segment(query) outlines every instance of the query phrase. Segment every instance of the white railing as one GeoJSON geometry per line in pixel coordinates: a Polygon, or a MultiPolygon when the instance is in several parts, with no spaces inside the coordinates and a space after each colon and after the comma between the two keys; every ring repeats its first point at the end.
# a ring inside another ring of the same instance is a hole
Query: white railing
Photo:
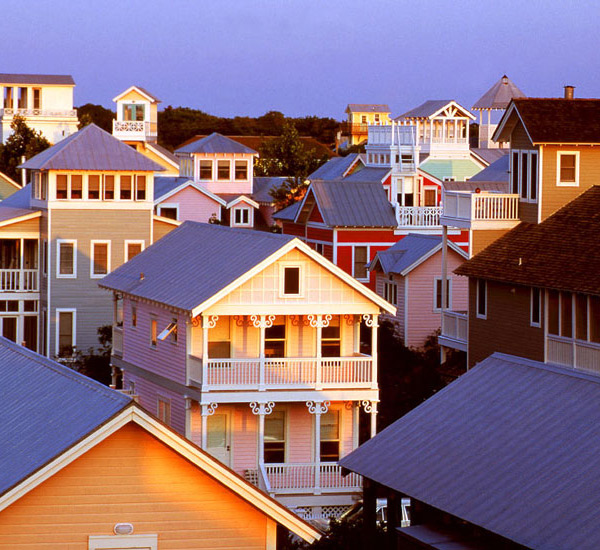
{"type": "Polygon", "coordinates": [[[449,137],[447,136],[443,137],[437,136],[433,136],[431,142],[437,144],[467,144],[467,138],[463,137],[449,137]]]}
{"type": "Polygon", "coordinates": [[[449,218],[467,220],[490,221],[514,221],[518,220],[519,195],[513,194],[487,193],[474,193],[462,191],[444,191],[443,196],[443,216],[449,218]]]}
{"type": "Polygon", "coordinates": [[[5,108],[0,111],[0,116],[12,116],[17,115],[27,117],[77,117],[77,110],[73,109],[69,110],[57,110],[35,109],[21,109],[5,108]]]}
{"type": "Polygon", "coordinates": [[[457,341],[466,343],[468,339],[468,314],[465,312],[459,312],[444,310],[442,314],[442,319],[441,336],[452,339],[457,341]]]}
{"type": "Polygon", "coordinates": [[[547,335],[547,362],[568,366],[600,374],[600,343],[595,343],[578,340],[552,335],[547,335]]]}
{"type": "Polygon", "coordinates": [[[351,473],[342,478],[341,467],[336,463],[305,463],[290,464],[285,463],[281,464],[265,464],[264,467],[272,493],[280,494],[289,493],[314,493],[318,494],[322,492],[353,492],[360,491],[362,487],[362,478],[359,474],[351,473]]]}
{"type": "Polygon", "coordinates": [[[257,358],[209,359],[203,368],[202,360],[190,355],[188,359],[188,378],[202,385],[204,390],[255,389],[263,390],[287,388],[293,387],[315,389],[342,387],[357,387],[370,388],[373,383],[373,362],[370,356],[331,358],[273,358],[261,360],[257,358]]]}
{"type": "Polygon", "coordinates": [[[125,136],[156,136],[157,132],[156,123],[152,123],[147,121],[121,121],[113,120],[113,134],[125,136]]]}
{"type": "Polygon", "coordinates": [[[122,326],[113,326],[112,331],[112,354],[122,356],[123,352],[123,330],[122,326]]]}
{"type": "Polygon", "coordinates": [[[415,227],[432,227],[440,225],[440,216],[443,208],[436,206],[428,206],[414,207],[402,206],[396,205],[396,215],[399,228],[408,226],[415,227]]]}
{"type": "Polygon", "coordinates": [[[391,145],[400,146],[405,145],[412,146],[416,145],[416,126],[404,126],[395,124],[393,125],[369,125],[368,130],[368,145],[391,145]]]}
{"type": "Polygon", "coordinates": [[[38,282],[38,270],[34,269],[0,269],[0,292],[37,292],[39,287],[38,282]]]}

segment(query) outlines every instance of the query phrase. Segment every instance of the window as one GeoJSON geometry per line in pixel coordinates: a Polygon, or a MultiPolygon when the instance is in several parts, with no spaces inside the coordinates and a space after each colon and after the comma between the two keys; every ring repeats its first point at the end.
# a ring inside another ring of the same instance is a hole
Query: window
{"type": "Polygon", "coordinates": [[[100,183],[100,175],[90,175],[88,178],[88,200],[100,200],[101,196],[100,183]]]}
{"type": "Polygon", "coordinates": [[[340,315],[334,315],[330,321],[328,326],[322,328],[322,336],[321,353],[322,357],[341,357],[340,315]]]}
{"type": "Polygon", "coordinates": [[[42,109],[41,94],[41,88],[33,88],[33,109],[38,110],[42,109]]]}
{"type": "Polygon", "coordinates": [[[233,212],[234,212],[234,225],[250,225],[250,210],[247,208],[235,208],[233,212]]]}
{"type": "Polygon", "coordinates": [[[322,243],[315,243],[315,251],[322,255],[324,255],[324,244],[322,243]]]}
{"type": "Polygon", "coordinates": [[[70,198],[73,200],[79,200],[83,199],[83,179],[82,175],[74,174],[71,177],[71,191],[70,198]]]}
{"type": "Polygon", "coordinates": [[[221,161],[217,161],[217,176],[218,180],[230,180],[230,161],[225,160],[221,161]]]}
{"type": "Polygon", "coordinates": [[[137,303],[135,302],[131,302],[131,326],[135,328],[136,326],[137,328],[137,303]]]}
{"type": "Polygon", "coordinates": [[[215,327],[210,329],[209,330],[208,352],[209,358],[231,358],[231,334],[230,319],[226,317],[222,318],[219,318],[215,327]]]}
{"type": "Polygon", "coordinates": [[[115,186],[114,184],[115,180],[115,175],[104,175],[104,200],[114,200],[115,196],[115,190],[114,192],[115,186]]]}
{"type": "Polygon", "coordinates": [[[48,260],[48,242],[44,239],[42,246],[42,272],[44,276],[47,276],[48,260]]]}
{"type": "Polygon", "coordinates": [[[579,152],[575,151],[576,152],[558,152],[557,159],[558,166],[557,167],[557,185],[562,186],[579,186],[579,152]]]}
{"type": "Polygon", "coordinates": [[[171,404],[170,400],[159,396],[157,399],[157,415],[160,420],[167,425],[171,425],[171,404]]]}
{"type": "Polygon", "coordinates": [[[150,323],[150,345],[152,348],[156,348],[157,344],[158,329],[158,322],[156,318],[151,318],[150,323]]]}
{"type": "Polygon", "coordinates": [[[248,180],[248,161],[235,161],[235,180],[248,180]]]}
{"type": "Polygon", "coordinates": [[[76,310],[72,309],[57,309],[56,346],[56,355],[60,357],[68,357],[72,355],[75,347],[76,338],[75,335],[75,324],[76,310]]]}
{"type": "Polygon", "coordinates": [[[11,87],[5,87],[4,90],[4,108],[7,109],[13,109],[13,88],[11,87]]]}
{"type": "Polygon", "coordinates": [[[283,268],[283,294],[287,296],[296,296],[300,295],[300,267],[296,266],[287,266],[283,268]]]}
{"type": "MultiPolygon", "coordinates": [[[[438,311],[442,309],[442,278],[435,278],[435,293],[434,310],[438,311]]],[[[451,309],[451,280],[449,277],[446,281],[446,301],[444,309],[451,309]]]]}
{"type": "Polygon", "coordinates": [[[126,252],[125,261],[129,261],[138,254],[144,249],[144,241],[135,241],[125,241],[125,250],[126,252]]]}
{"type": "Polygon", "coordinates": [[[91,241],[91,263],[90,276],[93,278],[100,278],[110,272],[110,241],[91,241]]]}
{"type": "Polygon", "coordinates": [[[178,322],[177,318],[173,318],[164,330],[158,335],[158,339],[162,341],[166,340],[167,337],[171,337],[170,338],[171,343],[177,343],[177,332],[178,322]]]}
{"type": "Polygon", "coordinates": [[[270,414],[265,416],[264,427],[264,463],[285,463],[285,411],[274,411],[270,414]]]}
{"type": "Polygon", "coordinates": [[[476,313],[477,317],[486,319],[487,315],[487,281],[479,279],[477,279],[476,286],[477,294],[476,299],[477,303],[476,308],[476,313]]]}
{"type": "Polygon", "coordinates": [[[368,279],[367,265],[368,259],[368,247],[364,246],[355,246],[353,249],[354,260],[353,261],[353,275],[356,279],[360,280],[364,280],[368,279]]]}
{"type": "Polygon", "coordinates": [[[436,206],[437,204],[437,190],[435,189],[425,189],[424,192],[424,205],[427,206],[436,206]]]}
{"type": "Polygon", "coordinates": [[[56,177],[56,199],[68,199],[68,176],[65,174],[58,174],[56,177]]]}
{"type": "Polygon", "coordinates": [[[513,151],[511,157],[511,174],[510,178],[511,184],[511,193],[520,195],[522,201],[533,202],[537,201],[538,173],[538,155],[537,151],[513,151]]]}
{"type": "Polygon", "coordinates": [[[389,280],[383,283],[383,298],[393,305],[397,305],[397,284],[393,280],[393,275],[389,275],[389,280]]]}
{"type": "Polygon", "coordinates": [[[527,199],[528,191],[528,156],[522,153],[520,161],[521,161],[520,168],[521,173],[520,186],[521,198],[527,199]]]}
{"type": "Polygon", "coordinates": [[[339,422],[339,410],[331,410],[321,416],[320,420],[321,424],[320,429],[320,459],[324,462],[337,462],[339,459],[340,433],[339,422]]]}
{"type": "Polygon", "coordinates": [[[145,105],[129,104],[123,104],[123,121],[144,121],[145,109],[145,105]]]}
{"type": "Polygon", "coordinates": [[[120,176],[120,200],[132,200],[132,176],[120,176]]]}
{"type": "Polygon", "coordinates": [[[178,220],[178,212],[179,204],[165,204],[158,206],[158,215],[169,219],[178,220]]]}
{"type": "Polygon", "coordinates": [[[200,160],[200,166],[199,170],[200,170],[199,176],[201,180],[212,180],[213,178],[212,172],[213,168],[213,160],[200,160]]]}
{"type": "Polygon", "coordinates": [[[89,536],[88,550],[106,550],[110,549],[123,550],[136,549],[153,550],[157,550],[158,546],[158,535],[137,535],[120,536],[107,535],[97,536],[89,536]]]}
{"type": "Polygon", "coordinates": [[[26,109],[28,108],[27,101],[27,88],[25,87],[20,87],[16,90],[18,90],[18,108],[21,109],[26,109]]]}
{"type": "Polygon", "coordinates": [[[285,357],[285,341],[286,333],[285,316],[277,316],[272,326],[265,329],[265,357],[272,358],[285,357]]]}
{"type": "Polygon", "coordinates": [[[57,239],[57,278],[76,278],[77,274],[76,249],[76,240],[67,240],[57,239]]]}
{"type": "Polygon", "coordinates": [[[511,180],[511,188],[512,194],[519,194],[519,168],[518,170],[519,162],[519,151],[512,152],[511,180]]]}
{"type": "Polygon", "coordinates": [[[530,308],[530,325],[534,327],[540,327],[541,323],[541,291],[539,288],[531,287],[530,308]]]}
{"type": "Polygon", "coordinates": [[[146,175],[137,175],[136,178],[136,195],[135,197],[137,201],[146,201],[146,175]]]}

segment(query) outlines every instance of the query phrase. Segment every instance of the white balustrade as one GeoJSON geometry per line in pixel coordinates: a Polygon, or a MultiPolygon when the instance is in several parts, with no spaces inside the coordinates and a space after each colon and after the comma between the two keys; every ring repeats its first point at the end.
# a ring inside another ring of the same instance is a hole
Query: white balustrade
{"type": "Polygon", "coordinates": [[[357,474],[351,473],[342,478],[341,467],[336,463],[306,463],[302,464],[285,463],[281,464],[265,464],[264,467],[272,493],[312,493],[319,489],[325,492],[352,492],[359,491],[362,487],[362,478],[357,474]],[[315,482],[318,467],[320,474],[320,483],[318,488],[315,482]]]}
{"type": "Polygon", "coordinates": [[[113,120],[113,132],[115,135],[128,136],[153,136],[157,135],[156,124],[146,121],[121,121],[113,120]]]}
{"type": "Polygon", "coordinates": [[[458,341],[466,343],[468,339],[468,315],[467,313],[445,310],[442,314],[442,323],[441,332],[442,336],[458,341]]]}
{"type": "Polygon", "coordinates": [[[436,206],[423,206],[417,207],[401,206],[397,206],[396,210],[398,226],[403,227],[434,227],[440,225],[440,216],[443,208],[436,206]]]}
{"type": "Polygon", "coordinates": [[[38,292],[38,270],[32,269],[0,269],[0,292],[21,292],[25,291],[34,292],[38,292]]]}
{"type": "Polygon", "coordinates": [[[403,126],[395,125],[368,125],[368,145],[380,145],[413,146],[416,144],[416,126],[403,126]]]}
{"type": "Polygon", "coordinates": [[[21,109],[5,108],[0,111],[0,116],[12,116],[17,115],[25,117],[77,117],[77,112],[75,109],[69,110],[55,110],[33,109],[21,109]]]}
{"type": "Polygon", "coordinates": [[[568,366],[583,370],[600,374],[600,343],[589,342],[552,335],[547,335],[547,362],[568,366]]]}
{"type": "Polygon", "coordinates": [[[444,191],[443,198],[443,217],[448,218],[462,220],[491,221],[514,221],[518,220],[519,195],[513,194],[489,193],[477,193],[462,191],[444,191]]]}

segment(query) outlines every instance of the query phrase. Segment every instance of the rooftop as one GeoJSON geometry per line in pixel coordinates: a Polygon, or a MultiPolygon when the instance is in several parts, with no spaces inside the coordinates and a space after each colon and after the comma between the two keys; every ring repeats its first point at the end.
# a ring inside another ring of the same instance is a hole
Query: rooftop
{"type": "Polygon", "coordinates": [[[508,105],[511,99],[525,97],[525,94],[504,74],[472,107],[473,110],[488,109],[505,109],[508,105]]]}
{"type": "Polygon", "coordinates": [[[389,113],[391,112],[389,106],[386,104],[348,104],[347,109],[345,110],[352,112],[372,112],[389,113]]]}
{"type": "Polygon", "coordinates": [[[247,154],[258,155],[257,151],[229,137],[224,136],[216,132],[204,137],[198,136],[187,142],[175,151],[177,153],[206,153],[210,154],[219,153],[228,153],[247,154]]]}
{"type": "Polygon", "coordinates": [[[71,75],[56,75],[34,74],[18,74],[0,73],[0,84],[16,84],[24,85],[22,84],[43,85],[61,85],[74,86],[75,83],[71,75]]]}

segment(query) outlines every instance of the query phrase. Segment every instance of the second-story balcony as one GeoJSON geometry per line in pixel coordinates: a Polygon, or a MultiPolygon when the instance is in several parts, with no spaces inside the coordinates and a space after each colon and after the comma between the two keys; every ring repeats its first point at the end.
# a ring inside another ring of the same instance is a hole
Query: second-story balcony
{"type": "Polygon", "coordinates": [[[438,340],[442,346],[463,351],[467,351],[468,341],[468,313],[465,311],[456,311],[444,310],[442,313],[442,320],[441,333],[438,340]]]}
{"type": "Polygon", "coordinates": [[[440,227],[440,217],[442,212],[442,208],[438,206],[419,206],[415,207],[409,206],[402,206],[396,205],[396,216],[399,228],[423,228],[440,227]]]}
{"type": "Polygon", "coordinates": [[[417,145],[416,130],[416,126],[390,124],[392,125],[368,125],[368,145],[370,146],[385,145],[383,146],[413,147],[417,145]]]}
{"type": "Polygon", "coordinates": [[[448,226],[476,229],[510,229],[519,223],[518,211],[519,205],[519,195],[485,192],[480,193],[467,191],[443,191],[443,208],[441,223],[448,226]]]}
{"type": "Polygon", "coordinates": [[[121,121],[113,120],[113,134],[117,139],[138,141],[155,140],[157,136],[157,123],[146,121],[121,121]]]}
{"type": "Polygon", "coordinates": [[[38,269],[0,269],[0,292],[39,292],[38,269]]]}
{"type": "Polygon", "coordinates": [[[340,126],[341,131],[343,135],[367,135],[369,126],[368,124],[346,122],[342,122],[340,126]]]}
{"type": "Polygon", "coordinates": [[[77,109],[41,109],[33,108],[35,109],[21,108],[4,108],[0,110],[0,118],[11,118],[17,115],[22,117],[29,118],[77,118],[77,109]]]}

